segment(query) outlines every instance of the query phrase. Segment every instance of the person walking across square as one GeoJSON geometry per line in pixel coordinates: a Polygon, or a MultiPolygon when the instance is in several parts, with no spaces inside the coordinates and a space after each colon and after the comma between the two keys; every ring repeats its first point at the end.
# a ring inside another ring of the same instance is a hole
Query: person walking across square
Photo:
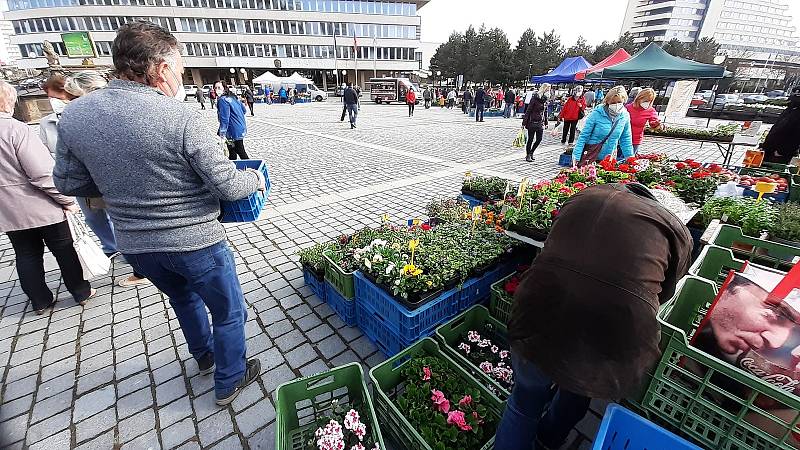
{"type": "Polygon", "coordinates": [[[586,105],[582,96],[582,87],[578,86],[573,91],[572,95],[568,98],[563,107],[559,116],[563,123],[562,146],[572,145],[575,140],[575,136],[578,122],[585,114],[586,105]],[[566,140],[569,135],[569,141],[566,140]]]}
{"type": "Polygon", "coordinates": [[[475,107],[476,111],[475,114],[476,122],[483,122],[484,120],[483,116],[487,100],[487,95],[485,90],[483,86],[480,86],[476,92],[474,97],[475,101],[475,107]]]}
{"type": "Polygon", "coordinates": [[[201,113],[182,103],[181,75],[184,71],[179,42],[169,31],[153,23],[137,20],[121,26],[111,46],[113,63],[119,79],[112,80],[107,87],[71,102],[61,116],[54,181],[57,188],[66,195],[92,197],[102,195],[115,225],[118,245],[131,265],[168,296],[188,346],[202,374],[214,373],[214,387],[217,405],[229,405],[245,387],[259,376],[261,366],[257,358],[246,359],[245,326],[247,311],[232,252],[226,241],[225,229],[219,221],[220,200],[237,201],[265,188],[265,180],[260,172],[250,169],[241,171],[220,152],[218,137],[208,132],[201,113]],[[213,320],[213,330],[209,322],[207,308],[213,320]]]}
{"type": "Polygon", "coordinates": [[[344,106],[348,114],[349,119],[350,123],[351,129],[356,129],[356,121],[358,113],[358,105],[359,101],[358,94],[353,88],[351,83],[347,83],[347,87],[345,89],[343,94],[343,98],[344,106]]]}

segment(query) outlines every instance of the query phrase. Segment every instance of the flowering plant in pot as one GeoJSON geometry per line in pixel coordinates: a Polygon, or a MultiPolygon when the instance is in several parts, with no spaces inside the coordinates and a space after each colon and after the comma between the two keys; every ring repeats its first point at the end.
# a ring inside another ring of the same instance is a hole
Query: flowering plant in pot
{"type": "Polygon", "coordinates": [[[369,424],[363,421],[367,415],[362,415],[354,409],[345,410],[336,400],[332,400],[332,409],[329,414],[319,418],[316,423],[318,427],[314,433],[314,437],[309,440],[306,446],[306,450],[381,450],[379,444],[373,441],[372,434],[369,429],[369,424]]]}
{"type": "Polygon", "coordinates": [[[525,235],[536,238],[541,238],[548,233],[564,201],[586,186],[582,184],[570,186],[559,180],[553,181],[545,180],[528,189],[520,199],[518,207],[510,207],[505,214],[505,221],[507,228],[525,235]]]}
{"type": "Polygon", "coordinates": [[[687,203],[694,203],[698,205],[704,204],[706,200],[712,196],[721,180],[717,172],[713,172],[711,168],[703,168],[701,163],[688,159],[686,161],[678,162],[673,165],[667,166],[663,168],[664,179],[666,180],[664,184],[670,187],[676,195],[687,203]]]}
{"type": "Polygon", "coordinates": [[[516,189],[516,186],[510,186],[510,182],[504,178],[494,177],[470,176],[464,178],[462,186],[462,193],[475,197],[479,200],[486,201],[493,199],[502,199],[506,190],[512,191],[516,189]]]}
{"type": "Polygon", "coordinates": [[[298,251],[299,261],[303,267],[307,268],[317,276],[317,278],[322,278],[324,275],[324,265],[323,254],[328,251],[334,248],[335,244],[332,242],[325,242],[327,243],[317,244],[311,247],[298,251]]]}
{"type": "Polygon", "coordinates": [[[489,414],[484,404],[479,389],[470,385],[436,356],[411,359],[402,370],[402,375],[405,381],[405,390],[396,398],[395,402],[399,410],[431,448],[438,450],[454,449],[465,450],[477,450],[483,447],[493,436],[496,430],[496,418],[489,414]]]}
{"type": "Polygon", "coordinates": [[[462,335],[460,341],[456,346],[457,351],[463,355],[484,373],[488,375],[509,392],[513,386],[513,371],[511,365],[510,352],[505,344],[497,335],[491,324],[487,323],[482,331],[470,330],[462,335]]]}

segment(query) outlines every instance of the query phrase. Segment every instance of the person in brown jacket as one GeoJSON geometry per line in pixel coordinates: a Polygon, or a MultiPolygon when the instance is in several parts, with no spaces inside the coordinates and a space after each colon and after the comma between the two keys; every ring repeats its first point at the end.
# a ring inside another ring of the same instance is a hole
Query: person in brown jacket
{"type": "Polygon", "coordinates": [[[678,217],[663,207],[646,187],[638,184],[609,184],[590,187],[570,198],[560,210],[543,249],[523,278],[516,292],[509,329],[515,383],[496,435],[495,450],[530,449],[534,441],[538,449],[555,449],[563,444],[572,428],[582,419],[588,409],[591,398],[618,399],[634,393],[660,357],[660,330],[656,316],[659,306],[671,298],[678,280],[687,272],[691,259],[692,240],[688,230],[678,217]],[[554,383],[557,388],[554,398],[550,389],[554,383]]]}
{"type": "Polygon", "coordinates": [[[77,213],[79,209],[73,198],[62,195],[55,187],[52,175],[54,160],[46,147],[27,125],[11,117],[17,97],[16,89],[7,83],[0,81],[0,206],[0,231],[7,234],[15,252],[17,272],[23,292],[27,295],[36,313],[40,314],[55,304],[54,296],[46,283],[43,263],[44,245],[48,247],[57,261],[66,287],[78,304],[83,305],[95,292],[85,279],[78,256],[73,246],[73,241],[65,213],[77,213]]]}

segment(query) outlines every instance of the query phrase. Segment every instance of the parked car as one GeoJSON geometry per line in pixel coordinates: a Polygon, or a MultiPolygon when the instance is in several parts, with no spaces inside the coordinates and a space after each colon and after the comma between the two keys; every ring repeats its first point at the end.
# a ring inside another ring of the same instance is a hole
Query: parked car
{"type": "Polygon", "coordinates": [[[765,95],[761,94],[753,94],[745,96],[744,96],[743,100],[745,104],[751,104],[762,103],[768,100],[770,98],[765,95]]]}
{"type": "Polygon", "coordinates": [[[730,104],[730,105],[741,104],[744,102],[737,94],[718,94],[714,101],[714,108],[720,108],[730,104]]]}
{"type": "Polygon", "coordinates": [[[207,85],[203,85],[202,89],[205,96],[208,96],[210,93],[213,86],[212,84],[205,84],[207,85]]]}
{"type": "Polygon", "coordinates": [[[784,97],[787,94],[784,91],[780,90],[774,90],[766,93],[765,95],[770,98],[784,97]]]}
{"type": "Polygon", "coordinates": [[[691,106],[704,106],[708,104],[708,100],[705,99],[703,95],[699,94],[696,94],[693,98],[690,103],[691,106]]]}
{"type": "Polygon", "coordinates": [[[195,97],[196,95],[197,86],[195,85],[183,85],[186,96],[187,97],[195,97]]]}

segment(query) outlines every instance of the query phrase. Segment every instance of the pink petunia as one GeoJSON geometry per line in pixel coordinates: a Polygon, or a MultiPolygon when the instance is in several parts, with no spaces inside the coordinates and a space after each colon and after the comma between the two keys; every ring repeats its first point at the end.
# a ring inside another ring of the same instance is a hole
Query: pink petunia
{"type": "Polygon", "coordinates": [[[435,389],[431,391],[432,395],[431,399],[436,407],[437,410],[443,413],[447,414],[450,410],[450,404],[449,400],[445,398],[444,394],[440,391],[435,389]]]}
{"type": "Polygon", "coordinates": [[[432,373],[429,367],[423,367],[423,372],[424,374],[422,380],[425,381],[429,381],[431,378],[432,373]]]}
{"type": "Polygon", "coordinates": [[[479,333],[475,331],[469,331],[468,334],[468,339],[469,341],[474,343],[479,342],[481,338],[479,333]]]}
{"type": "Polygon", "coordinates": [[[500,351],[499,356],[501,359],[507,359],[509,356],[509,351],[505,350],[501,350],[503,351],[500,351]]]}
{"type": "Polygon", "coordinates": [[[464,408],[471,405],[473,400],[471,396],[469,395],[465,395],[459,402],[459,407],[464,408]]]}
{"type": "Polygon", "coordinates": [[[449,424],[458,426],[459,429],[463,431],[471,431],[472,427],[466,423],[464,412],[456,410],[451,412],[448,414],[447,423],[449,424]]]}
{"type": "Polygon", "coordinates": [[[491,374],[493,371],[493,367],[491,363],[487,361],[483,361],[485,362],[480,363],[479,367],[483,372],[487,374],[491,374]]]}

